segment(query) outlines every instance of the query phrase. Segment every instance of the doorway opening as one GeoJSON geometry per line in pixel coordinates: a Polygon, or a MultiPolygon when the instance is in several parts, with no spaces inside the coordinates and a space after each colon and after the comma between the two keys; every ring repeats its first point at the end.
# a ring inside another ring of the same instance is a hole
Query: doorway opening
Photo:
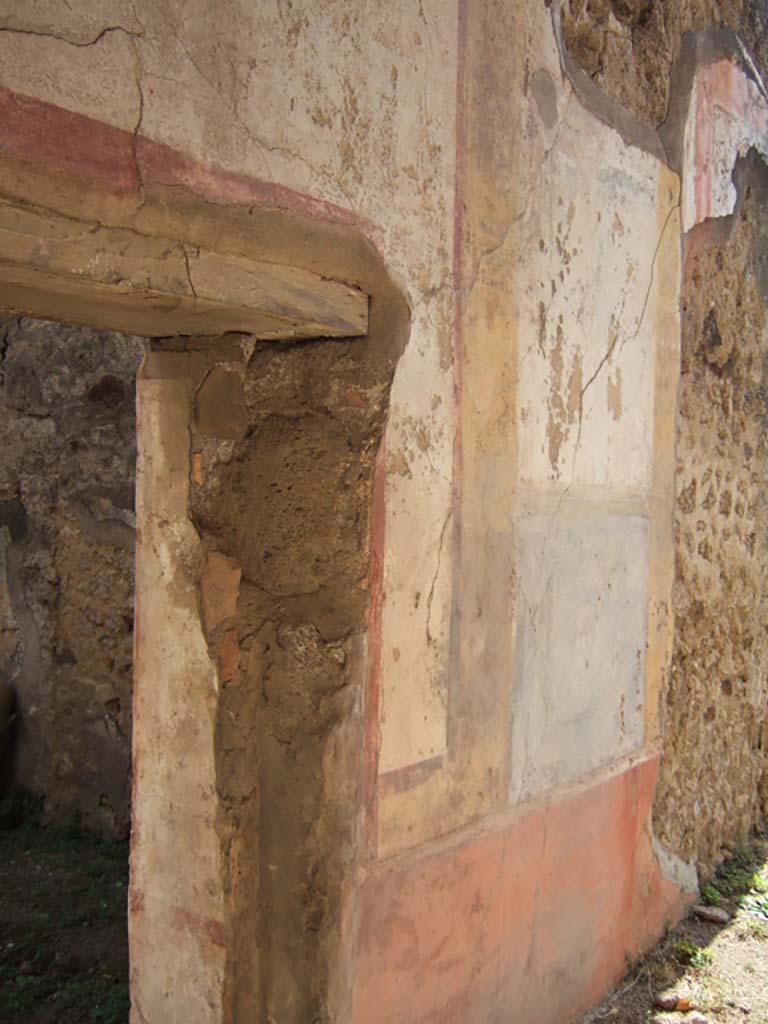
{"type": "Polygon", "coordinates": [[[0,670],[4,682],[15,690],[14,717],[5,767],[7,784],[44,795],[46,818],[62,825],[76,818],[88,830],[107,838],[126,839],[130,820],[130,765],[135,529],[135,379],[146,344],[141,338],[29,318],[1,316],[2,375],[0,379],[0,670]]]}
{"type": "Polygon", "coordinates": [[[0,676],[5,710],[0,821],[0,883],[4,896],[4,946],[0,971],[0,1016],[4,1021],[43,1024],[78,1020],[123,1024],[128,1011],[127,889],[131,778],[131,727],[135,533],[136,377],[147,344],[142,338],[21,316],[1,316],[0,321],[0,676]]]}
{"type": "MultiPolygon", "coordinates": [[[[409,309],[374,247],[356,228],[297,210],[211,204],[183,189],[145,188],[138,208],[117,205],[97,188],[77,183],[77,204],[60,192],[52,213],[44,180],[25,175],[22,200],[0,199],[0,308],[14,315],[85,324],[100,337],[113,330],[151,339],[137,375],[136,543],[133,734],[129,924],[131,1011],[136,1020],[345,1018],[351,994],[347,954],[355,937],[351,922],[365,807],[365,693],[374,475],[395,367],[408,335],[409,309]]],[[[74,474],[68,523],[73,582],[87,553],[78,537],[84,530],[120,552],[130,520],[123,513],[127,492],[91,493],[74,474]]],[[[121,370],[95,365],[83,392],[100,439],[126,411],[129,363],[121,370]]],[[[71,673],[80,648],[62,634],[50,657],[71,673]]],[[[94,576],[92,620],[104,614],[108,560],[94,576]]],[[[113,717],[124,713],[122,699],[105,690],[113,717]]],[[[69,436],[65,420],[59,430],[74,445],[88,440],[69,436]]],[[[117,590],[128,601],[125,576],[117,590]]]]}

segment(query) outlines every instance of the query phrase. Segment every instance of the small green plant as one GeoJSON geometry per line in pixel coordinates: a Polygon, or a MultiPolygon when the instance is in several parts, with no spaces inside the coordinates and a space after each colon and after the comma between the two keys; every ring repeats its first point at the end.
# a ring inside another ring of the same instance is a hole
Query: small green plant
{"type": "Polygon", "coordinates": [[[711,883],[706,883],[701,888],[701,900],[705,905],[716,906],[721,902],[721,894],[715,885],[711,883]]]}
{"type": "Polygon", "coordinates": [[[710,966],[713,960],[713,956],[710,950],[701,947],[686,935],[673,939],[670,946],[671,953],[682,966],[691,966],[698,969],[710,966]]]}
{"type": "Polygon", "coordinates": [[[750,935],[755,938],[763,940],[768,939],[768,924],[758,919],[750,919],[748,922],[748,927],[750,935]]]}
{"type": "Polygon", "coordinates": [[[737,849],[732,856],[719,867],[712,885],[722,896],[736,898],[752,890],[763,886],[768,887],[768,881],[763,878],[759,870],[759,853],[755,846],[748,844],[737,849]]]}
{"type": "Polygon", "coordinates": [[[707,948],[698,947],[691,958],[691,966],[698,969],[703,969],[709,967],[713,962],[713,953],[707,948]]]}
{"type": "Polygon", "coordinates": [[[753,890],[741,899],[740,906],[750,914],[768,920],[768,894],[753,890]]]}
{"type": "Polygon", "coordinates": [[[689,964],[692,956],[699,948],[692,940],[687,937],[679,937],[672,940],[670,944],[670,950],[675,959],[680,963],[685,965],[689,964]]]}

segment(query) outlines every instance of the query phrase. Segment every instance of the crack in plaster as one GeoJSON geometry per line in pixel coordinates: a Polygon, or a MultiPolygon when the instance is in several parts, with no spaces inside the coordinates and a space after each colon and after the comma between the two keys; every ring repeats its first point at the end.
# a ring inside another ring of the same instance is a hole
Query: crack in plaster
{"type": "Polygon", "coordinates": [[[440,535],[436,568],[432,580],[426,604],[427,611],[425,628],[427,642],[429,646],[433,645],[435,639],[430,630],[430,624],[432,605],[436,584],[440,571],[445,538],[448,525],[452,518],[453,509],[449,508],[448,512],[444,520],[440,535]]]}
{"type": "MultiPolygon", "coordinates": [[[[470,294],[475,287],[483,263],[504,248],[508,241],[512,229],[527,216],[534,190],[529,188],[522,210],[511,218],[498,241],[480,252],[476,262],[472,277],[466,289],[466,293],[470,294]]],[[[562,128],[568,117],[574,90],[570,87],[564,110],[558,122],[551,144],[545,149],[540,161],[541,166],[548,161],[558,144],[562,128]]]]}
{"type": "MultiPolygon", "coordinates": [[[[199,77],[220,100],[225,107],[234,118],[249,140],[260,149],[268,153],[283,154],[304,165],[312,175],[316,173],[314,166],[306,157],[286,146],[270,144],[261,137],[253,133],[249,125],[238,111],[236,104],[226,97],[222,90],[204,71],[186,45],[182,41],[175,28],[164,15],[161,6],[153,3],[172,36],[199,77]]],[[[272,181],[274,177],[265,153],[260,153],[266,177],[272,181]]],[[[350,204],[350,198],[340,184],[336,182],[350,204]]]]}
{"type": "MultiPolygon", "coordinates": [[[[607,350],[600,360],[599,364],[581,390],[579,398],[579,427],[581,428],[583,413],[583,403],[584,397],[587,391],[597,378],[605,365],[614,353],[619,339],[619,331],[614,331],[607,350]]],[[[580,430],[577,439],[577,448],[580,438],[580,430]]]]}
{"type": "Polygon", "coordinates": [[[144,94],[141,80],[143,72],[139,50],[136,39],[132,38],[130,42],[134,58],[135,74],[135,79],[138,96],[138,111],[136,123],[132,131],[131,146],[132,153],[137,179],[137,188],[139,199],[143,206],[145,189],[141,164],[138,151],[139,135],[144,120],[144,94]]]}
{"type": "MultiPolygon", "coordinates": [[[[192,280],[189,256],[189,254],[186,247],[182,246],[182,252],[185,265],[187,278],[192,295],[196,299],[198,298],[197,293],[192,280]]],[[[197,254],[199,256],[199,249],[197,254]]]]}
{"type": "Polygon", "coordinates": [[[669,211],[662,227],[652,260],[650,276],[649,282],[636,328],[630,339],[625,338],[620,347],[621,351],[628,340],[631,342],[635,341],[639,334],[645,317],[655,277],[655,271],[658,255],[669,223],[675,211],[681,209],[679,200],[669,211]]]}
{"type": "Polygon", "coordinates": [[[108,35],[115,33],[122,33],[132,39],[141,38],[143,32],[136,32],[121,26],[108,26],[100,30],[91,40],[80,40],[72,39],[54,32],[41,31],[7,26],[0,27],[0,33],[20,35],[53,40],[78,48],[86,48],[96,45],[108,35]]]}
{"type": "MultiPolygon", "coordinates": [[[[649,280],[638,320],[634,331],[631,336],[625,336],[619,346],[619,354],[628,342],[633,342],[637,339],[643,324],[649,303],[654,282],[657,259],[669,224],[675,211],[681,209],[679,201],[670,208],[660,232],[651,263],[649,280]]],[[[599,376],[606,364],[611,358],[618,344],[619,335],[617,331],[612,338],[607,350],[601,359],[596,369],[584,385],[580,392],[578,408],[578,428],[572,467],[572,479],[575,472],[576,459],[579,450],[582,436],[584,404],[584,399],[587,391],[599,376]]]]}

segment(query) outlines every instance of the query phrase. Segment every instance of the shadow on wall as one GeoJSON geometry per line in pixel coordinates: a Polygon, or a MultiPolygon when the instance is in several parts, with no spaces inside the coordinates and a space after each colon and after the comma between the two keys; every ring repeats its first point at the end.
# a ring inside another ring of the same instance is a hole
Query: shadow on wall
{"type": "Polygon", "coordinates": [[[10,717],[11,691],[15,696],[14,716],[3,761],[3,788],[21,785],[45,795],[48,816],[62,821],[77,815],[90,830],[116,837],[126,836],[129,826],[134,564],[135,378],[145,345],[141,338],[26,318],[2,317],[0,321],[0,665],[4,685],[1,712],[10,717]]]}

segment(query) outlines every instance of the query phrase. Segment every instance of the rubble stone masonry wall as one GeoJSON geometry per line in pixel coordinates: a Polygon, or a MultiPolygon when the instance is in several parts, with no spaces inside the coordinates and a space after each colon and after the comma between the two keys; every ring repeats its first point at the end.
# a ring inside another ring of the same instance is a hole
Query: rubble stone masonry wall
{"type": "Polygon", "coordinates": [[[723,26],[737,32],[755,59],[764,65],[768,56],[768,4],[763,0],[621,0],[565,0],[563,7],[563,30],[570,52],[580,65],[603,90],[625,108],[644,120],[660,126],[667,117],[674,88],[671,71],[680,54],[683,33],[723,26]]]}
{"type": "Polygon", "coordinates": [[[754,158],[739,165],[742,198],[734,216],[716,231],[704,223],[691,234],[682,298],[682,363],[677,427],[675,616],[675,641],[669,685],[663,709],[664,752],[654,815],[655,835],[683,860],[696,862],[701,880],[709,875],[727,850],[741,844],[765,813],[768,794],[768,680],[765,673],[768,657],[766,573],[768,566],[768,451],[766,447],[766,343],[765,204],[767,179],[765,164],[754,158]]]}
{"type": "Polygon", "coordinates": [[[16,692],[16,717],[9,754],[14,781],[46,795],[48,813],[64,821],[78,810],[87,826],[109,835],[125,835],[129,821],[132,650],[134,567],[135,377],[144,346],[140,339],[24,318],[0,318],[2,373],[0,380],[0,671],[16,692]]]}

